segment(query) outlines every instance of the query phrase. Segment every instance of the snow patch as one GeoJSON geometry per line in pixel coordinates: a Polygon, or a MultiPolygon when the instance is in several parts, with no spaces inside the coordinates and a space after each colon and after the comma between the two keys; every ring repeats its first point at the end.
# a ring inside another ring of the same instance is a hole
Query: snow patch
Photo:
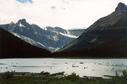
{"type": "Polygon", "coordinates": [[[20,27],[26,27],[24,25],[20,23],[19,26],[20,27]]]}
{"type": "Polygon", "coordinates": [[[67,34],[61,33],[60,32],[61,35],[72,38],[79,38],[76,36],[67,34]]]}

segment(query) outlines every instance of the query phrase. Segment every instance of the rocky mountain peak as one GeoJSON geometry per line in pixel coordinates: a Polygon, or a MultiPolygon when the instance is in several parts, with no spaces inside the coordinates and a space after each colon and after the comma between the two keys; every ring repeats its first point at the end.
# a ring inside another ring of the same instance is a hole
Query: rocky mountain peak
{"type": "Polygon", "coordinates": [[[17,22],[26,23],[26,19],[21,19],[17,22]]]}
{"type": "Polygon", "coordinates": [[[18,26],[23,27],[28,27],[26,28],[30,27],[30,24],[25,20],[27,19],[20,19],[17,23],[18,26]]]}
{"type": "Polygon", "coordinates": [[[127,5],[123,4],[125,3],[120,2],[116,8],[116,10],[114,11],[119,12],[123,12],[127,11],[127,5]]]}

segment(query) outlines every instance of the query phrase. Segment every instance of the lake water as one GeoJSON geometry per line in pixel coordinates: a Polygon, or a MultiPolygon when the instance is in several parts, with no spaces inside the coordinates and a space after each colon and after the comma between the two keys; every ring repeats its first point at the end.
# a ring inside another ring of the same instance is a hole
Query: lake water
{"type": "Polygon", "coordinates": [[[12,71],[19,72],[31,72],[38,73],[42,71],[48,72],[52,73],[65,72],[65,74],[68,74],[66,75],[73,73],[73,72],[81,76],[81,77],[84,76],[88,76],[103,77],[103,75],[115,75],[117,71],[120,75],[121,74],[123,70],[127,70],[127,59],[59,59],[47,58],[43,58],[45,59],[39,58],[41,59],[0,59],[0,72],[12,71]]]}

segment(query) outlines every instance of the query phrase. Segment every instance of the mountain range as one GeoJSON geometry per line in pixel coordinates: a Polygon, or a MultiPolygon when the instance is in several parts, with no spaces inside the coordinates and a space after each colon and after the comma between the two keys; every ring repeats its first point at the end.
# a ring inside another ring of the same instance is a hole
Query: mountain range
{"type": "Polygon", "coordinates": [[[49,50],[49,51],[53,52],[61,48],[78,37],[83,31],[77,30],[79,29],[75,30],[76,31],[72,30],[66,30],[62,28],[58,27],[53,27],[49,26],[45,27],[42,28],[37,25],[33,24],[29,24],[26,20],[27,19],[21,19],[16,23],[11,22],[10,24],[6,24],[0,25],[0,27],[10,32],[11,32],[19,37],[23,40],[27,41],[28,43],[35,44],[39,47],[42,48],[40,47],[44,48],[43,47],[49,50]],[[74,33],[72,32],[74,31],[74,33]]]}
{"type": "Polygon", "coordinates": [[[127,6],[123,3],[120,2],[116,8],[114,12],[113,12],[107,16],[103,17],[98,20],[88,28],[87,29],[71,30],[66,30],[59,27],[51,27],[49,26],[42,28],[34,24],[30,24],[24,19],[20,20],[16,23],[11,22],[10,24],[0,25],[0,46],[2,46],[0,49],[0,55],[3,57],[7,57],[12,55],[14,57],[60,57],[75,57],[94,58],[127,58],[127,6]],[[54,52],[55,53],[51,53],[51,52],[54,52]],[[48,50],[52,51],[50,52],[48,50]]]}

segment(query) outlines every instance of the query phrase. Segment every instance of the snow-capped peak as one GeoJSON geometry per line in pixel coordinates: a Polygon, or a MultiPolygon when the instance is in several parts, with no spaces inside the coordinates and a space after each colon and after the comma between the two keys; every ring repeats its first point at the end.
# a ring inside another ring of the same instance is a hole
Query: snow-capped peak
{"type": "Polygon", "coordinates": [[[27,19],[20,19],[17,23],[18,26],[20,27],[24,27],[29,29],[31,26],[26,20],[27,19]]]}

